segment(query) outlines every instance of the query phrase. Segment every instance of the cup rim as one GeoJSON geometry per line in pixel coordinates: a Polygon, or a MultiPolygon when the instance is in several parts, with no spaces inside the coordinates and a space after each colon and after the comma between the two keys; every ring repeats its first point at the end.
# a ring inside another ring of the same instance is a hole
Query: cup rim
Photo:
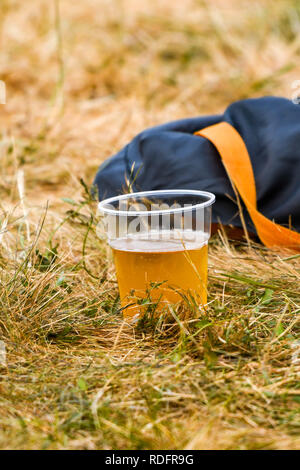
{"type": "Polygon", "coordinates": [[[141,216],[154,215],[183,212],[190,211],[197,209],[211,206],[215,201],[216,196],[212,193],[207,191],[193,190],[180,189],[176,190],[157,190],[137,192],[129,193],[121,195],[108,198],[98,203],[98,210],[105,214],[127,216],[141,216]],[[107,208],[106,209],[105,205],[118,201],[129,199],[134,196],[138,196],[142,197],[146,196],[159,195],[159,194],[163,195],[168,194],[179,194],[183,194],[199,196],[204,196],[208,198],[207,201],[200,203],[184,208],[180,208],[143,211],[130,211],[107,208]]]}

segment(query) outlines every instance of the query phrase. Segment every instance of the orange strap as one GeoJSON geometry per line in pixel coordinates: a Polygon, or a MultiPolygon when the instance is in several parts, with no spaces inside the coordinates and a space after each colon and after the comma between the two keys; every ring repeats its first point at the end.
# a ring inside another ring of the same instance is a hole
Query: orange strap
{"type": "Polygon", "coordinates": [[[235,186],[245,204],[246,207],[256,228],[260,240],[268,247],[288,247],[300,252],[300,234],[294,231],[279,225],[273,222],[267,218],[257,210],[255,181],[250,158],[244,142],[240,135],[233,126],[226,122],[222,122],[198,131],[194,134],[207,138],[217,149],[221,157],[226,170],[232,182],[235,186]]]}

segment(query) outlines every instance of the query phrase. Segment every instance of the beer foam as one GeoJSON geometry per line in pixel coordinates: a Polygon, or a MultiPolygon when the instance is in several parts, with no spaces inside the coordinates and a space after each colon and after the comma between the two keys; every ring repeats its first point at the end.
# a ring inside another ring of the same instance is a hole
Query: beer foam
{"type": "Polygon", "coordinates": [[[129,234],[125,237],[120,238],[108,241],[110,245],[114,250],[140,252],[170,252],[188,250],[194,250],[199,249],[208,243],[209,235],[204,232],[188,230],[164,230],[160,231],[156,230],[157,231],[141,232],[142,233],[129,234]]]}

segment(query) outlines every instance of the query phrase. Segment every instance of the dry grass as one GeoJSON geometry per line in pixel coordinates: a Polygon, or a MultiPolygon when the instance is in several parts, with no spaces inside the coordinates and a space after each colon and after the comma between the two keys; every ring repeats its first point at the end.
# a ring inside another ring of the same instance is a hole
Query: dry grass
{"type": "Polygon", "coordinates": [[[260,246],[230,243],[221,234],[212,240],[209,267],[210,307],[204,319],[179,325],[175,320],[141,322],[136,329],[123,323],[119,310],[116,283],[109,251],[97,238],[92,217],[96,210],[79,178],[90,184],[99,163],[145,127],[172,119],[222,111],[229,102],[240,98],[272,94],[292,96],[291,83],[299,77],[300,31],[300,12],[298,2],[290,0],[266,1],[245,1],[156,0],[87,0],[83,2],[2,0],[0,77],[7,84],[7,104],[0,108],[1,135],[0,334],[7,348],[7,366],[0,367],[0,448],[141,449],[185,448],[192,449],[299,449],[300,374],[299,329],[299,257],[269,252],[260,246]]]}

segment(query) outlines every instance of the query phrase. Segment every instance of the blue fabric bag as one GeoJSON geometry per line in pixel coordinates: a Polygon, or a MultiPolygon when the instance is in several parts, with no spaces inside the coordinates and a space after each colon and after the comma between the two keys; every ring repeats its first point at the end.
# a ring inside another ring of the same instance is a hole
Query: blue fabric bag
{"type": "MultiPolygon", "coordinates": [[[[126,177],[133,181],[132,190],[137,191],[165,189],[189,189],[206,190],[214,193],[216,197],[213,213],[213,222],[236,227],[242,227],[235,195],[219,154],[213,144],[205,138],[194,135],[196,131],[223,121],[227,122],[235,128],[243,139],[251,159],[256,185],[258,210],[268,218],[281,225],[290,226],[296,231],[300,231],[300,107],[287,99],[275,97],[266,97],[257,99],[248,99],[236,102],[228,107],[223,115],[204,116],[176,121],[145,130],[139,134],[123,149],[100,166],[94,182],[100,200],[126,192],[126,177]]],[[[255,228],[244,206],[244,217],[249,231],[255,233],[255,228]]]]}

